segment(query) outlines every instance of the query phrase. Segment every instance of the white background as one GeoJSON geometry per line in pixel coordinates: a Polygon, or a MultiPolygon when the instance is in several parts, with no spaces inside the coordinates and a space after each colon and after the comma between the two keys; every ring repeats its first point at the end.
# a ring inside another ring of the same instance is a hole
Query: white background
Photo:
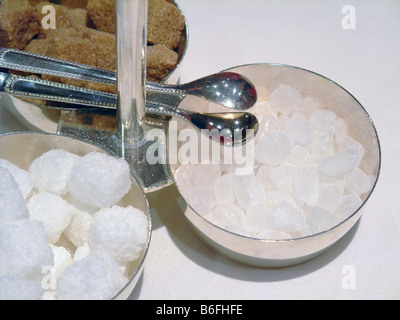
{"type": "MultiPolygon", "coordinates": [[[[143,274],[131,297],[135,299],[390,299],[400,299],[400,145],[400,1],[368,0],[337,1],[333,0],[317,1],[301,0],[180,0],[180,5],[188,20],[190,35],[190,44],[182,66],[181,81],[186,82],[228,68],[244,64],[263,62],[272,62],[293,65],[314,71],[335,81],[352,93],[366,109],[375,123],[382,147],[382,167],[379,182],[358,224],[331,249],[315,259],[297,266],[283,269],[264,269],[245,266],[225,259],[200,242],[185,223],[178,194],[172,188],[150,195],[149,199],[152,207],[153,235],[143,274]],[[352,5],[356,10],[356,30],[344,30],[341,23],[344,16],[341,11],[344,5],[352,5]],[[355,272],[355,289],[345,289],[342,285],[348,266],[355,272]]],[[[20,125],[18,119],[13,119],[7,110],[0,107],[0,132],[13,130],[20,125]]]]}

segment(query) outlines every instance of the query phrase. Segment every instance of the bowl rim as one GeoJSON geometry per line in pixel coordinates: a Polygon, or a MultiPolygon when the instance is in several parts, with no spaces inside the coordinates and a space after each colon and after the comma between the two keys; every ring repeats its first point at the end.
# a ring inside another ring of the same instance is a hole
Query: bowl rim
{"type": "Polygon", "coordinates": [[[264,63],[260,62],[258,63],[254,63],[244,64],[222,70],[221,72],[226,72],[235,69],[236,72],[240,73],[237,69],[241,68],[259,66],[272,66],[300,70],[300,71],[309,73],[328,81],[342,90],[352,98],[366,115],[373,129],[377,142],[378,160],[376,177],[370,191],[357,210],[356,209],[353,213],[330,228],[314,234],[299,237],[284,239],[267,239],[241,234],[228,230],[217,225],[208,220],[197,212],[182,195],[176,182],[174,173],[172,173],[172,178],[187,207],[205,222],[222,231],[237,237],[255,241],[260,241],[270,243],[283,243],[303,240],[319,236],[328,233],[332,230],[338,228],[356,215],[365,205],[373,193],[380,177],[382,161],[382,153],[380,139],[375,125],[371,117],[364,107],[357,98],[341,85],[327,77],[318,73],[317,72],[300,67],[292,65],[280,63],[264,63]]]}

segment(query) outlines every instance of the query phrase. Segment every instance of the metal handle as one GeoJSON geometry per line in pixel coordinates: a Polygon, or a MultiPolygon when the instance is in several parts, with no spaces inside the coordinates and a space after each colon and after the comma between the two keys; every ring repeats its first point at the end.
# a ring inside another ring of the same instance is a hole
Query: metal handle
{"type": "Polygon", "coordinates": [[[64,84],[37,79],[18,76],[6,73],[0,73],[0,93],[6,93],[14,96],[26,98],[34,98],[51,101],[90,106],[96,106],[108,109],[116,109],[116,96],[113,94],[64,84]]]}
{"type": "Polygon", "coordinates": [[[86,65],[49,57],[22,51],[5,48],[0,48],[0,68],[4,68],[9,69],[30,72],[37,74],[44,74],[63,77],[80,80],[96,82],[115,85],[116,81],[116,77],[115,72],[113,72],[86,65]]]}

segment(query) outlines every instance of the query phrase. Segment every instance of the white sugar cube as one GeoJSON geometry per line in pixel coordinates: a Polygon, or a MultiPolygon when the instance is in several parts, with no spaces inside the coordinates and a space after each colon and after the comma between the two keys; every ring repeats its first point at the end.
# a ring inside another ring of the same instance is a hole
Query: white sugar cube
{"type": "Polygon", "coordinates": [[[313,113],[317,108],[316,102],[312,99],[312,98],[308,97],[304,99],[295,106],[295,111],[304,115],[309,119],[311,118],[311,116],[313,113]]]}
{"type": "Polygon", "coordinates": [[[131,187],[131,175],[129,165],[123,158],[118,159],[99,152],[92,152],[78,159],[73,166],[67,182],[68,189],[72,196],[81,202],[90,206],[101,208],[113,206],[121,200],[129,191],[131,187]]]}
{"type": "Polygon", "coordinates": [[[318,202],[319,194],[319,178],[317,173],[313,169],[303,168],[299,168],[296,172],[293,183],[293,187],[294,195],[297,200],[302,201],[306,203],[311,206],[316,206],[318,202]]]}
{"type": "Polygon", "coordinates": [[[4,159],[0,159],[0,167],[2,167],[6,169],[10,172],[17,183],[20,189],[25,200],[29,197],[33,189],[34,185],[34,183],[30,175],[27,171],[20,168],[14,164],[9,161],[4,159]]]}
{"type": "Polygon", "coordinates": [[[57,242],[63,232],[69,224],[74,213],[75,209],[62,198],[59,196],[45,192],[41,192],[31,197],[28,203],[29,215],[30,219],[43,222],[48,238],[49,243],[53,244],[57,242]]]}
{"type": "Polygon", "coordinates": [[[73,262],[75,262],[79,261],[83,259],[89,255],[91,251],[89,244],[86,241],[86,243],[76,249],[73,258],[73,262]]]}
{"type": "Polygon", "coordinates": [[[368,175],[362,170],[358,168],[355,168],[352,172],[345,176],[345,183],[346,189],[350,191],[351,193],[361,195],[366,193],[370,191],[372,186],[372,184],[370,176],[368,175]]]}
{"type": "Polygon", "coordinates": [[[42,300],[43,290],[41,283],[38,281],[27,280],[19,276],[13,275],[7,275],[3,276],[0,276],[0,300],[17,300],[21,301],[28,300],[42,300]]]}
{"type": "Polygon", "coordinates": [[[234,196],[233,185],[234,175],[232,174],[225,174],[216,179],[214,188],[215,194],[215,198],[218,204],[219,203],[234,202],[235,198],[234,196]]]}
{"type": "Polygon", "coordinates": [[[63,273],[58,280],[57,285],[57,297],[61,300],[108,300],[112,298],[121,290],[128,280],[123,274],[117,262],[106,252],[99,250],[94,250],[87,257],[69,266],[63,273]]]}
{"type": "Polygon", "coordinates": [[[211,222],[223,228],[229,228],[233,226],[240,225],[243,218],[245,214],[243,210],[239,207],[232,203],[218,204],[206,218],[211,222]]]}
{"type": "Polygon", "coordinates": [[[186,199],[191,206],[195,211],[201,215],[203,215],[209,212],[214,208],[217,203],[215,193],[213,188],[209,188],[204,186],[193,186],[189,191],[187,199],[186,199]]]}
{"type": "Polygon", "coordinates": [[[320,208],[332,213],[336,211],[343,199],[344,189],[344,181],[338,181],[338,182],[322,184],[320,190],[319,198],[318,201],[318,205],[320,208]]]}
{"type": "Polygon", "coordinates": [[[56,246],[50,244],[54,257],[54,270],[53,270],[56,281],[63,272],[64,272],[67,267],[73,263],[73,261],[70,252],[66,249],[64,247],[56,246]]]}
{"type": "Polygon", "coordinates": [[[257,204],[262,203],[265,199],[266,194],[262,184],[258,181],[254,175],[250,175],[244,176],[234,176],[234,193],[237,203],[242,209],[246,210],[252,204],[257,204]]]}
{"type": "Polygon", "coordinates": [[[71,220],[67,227],[64,231],[64,235],[77,247],[84,245],[88,241],[89,237],[89,232],[93,219],[91,215],[86,212],[74,208],[71,220]]]}
{"type": "Polygon", "coordinates": [[[355,194],[351,194],[343,197],[343,199],[340,205],[336,211],[335,214],[340,220],[343,220],[347,218],[351,215],[357,210],[359,209],[363,202],[359,196],[355,194]]]}
{"type": "Polygon", "coordinates": [[[329,178],[341,177],[350,172],[356,167],[359,156],[358,152],[354,150],[350,149],[326,158],[320,161],[317,168],[319,173],[329,178]]]}
{"type": "Polygon", "coordinates": [[[43,275],[42,270],[43,267],[52,266],[54,263],[52,251],[47,241],[47,236],[42,222],[25,219],[21,220],[12,221],[0,224],[0,275],[9,274],[13,274],[31,278],[32,279],[41,279],[43,275]]]}
{"type": "Polygon", "coordinates": [[[0,223],[4,222],[8,220],[15,220],[27,218],[29,217],[29,213],[27,208],[25,204],[23,196],[15,180],[12,175],[6,168],[0,167],[0,223]]]}
{"type": "Polygon", "coordinates": [[[303,96],[299,92],[292,88],[282,83],[278,88],[273,91],[269,96],[269,101],[272,107],[282,113],[288,114],[293,111],[296,105],[303,100],[303,96]]]}
{"type": "Polygon", "coordinates": [[[292,150],[292,143],[289,137],[283,133],[275,132],[271,132],[262,137],[255,147],[255,159],[259,162],[263,164],[274,166],[279,166],[290,154],[292,150]]]}
{"type": "Polygon", "coordinates": [[[306,223],[308,227],[310,234],[316,234],[327,230],[337,225],[339,221],[338,220],[336,216],[329,212],[318,207],[311,209],[306,218],[306,223]]]}
{"type": "Polygon", "coordinates": [[[100,210],[94,215],[92,224],[90,230],[89,241],[89,245],[92,250],[101,249],[109,253],[119,262],[126,262],[133,261],[139,258],[146,244],[148,237],[148,219],[144,212],[131,206],[124,208],[117,206],[110,208],[105,208],[100,210]]]}
{"type": "Polygon", "coordinates": [[[289,232],[302,231],[304,230],[304,216],[300,213],[287,202],[285,201],[281,201],[275,206],[273,210],[270,211],[269,215],[271,223],[281,230],[285,232],[289,232]]]}
{"type": "Polygon", "coordinates": [[[314,124],[308,121],[306,117],[298,114],[294,114],[288,122],[286,127],[285,132],[292,140],[296,144],[303,146],[308,145],[311,141],[313,137],[314,129],[314,124]]]}
{"type": "Polygon", "coordinates": [[[29,172],[39,191],[52,193],[58,195],[65,195],[68,193],[67,184],[67,179],[75,162],[80,157],[76,155],[61,149],[52,149],[39,157],[33,161],[29,168],[29,172]]]}

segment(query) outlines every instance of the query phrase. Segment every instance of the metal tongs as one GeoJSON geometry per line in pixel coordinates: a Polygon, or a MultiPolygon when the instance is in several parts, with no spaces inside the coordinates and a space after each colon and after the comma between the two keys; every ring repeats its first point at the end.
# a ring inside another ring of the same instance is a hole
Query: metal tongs
{"type": "MultiPolygon", "coordinates": [[[[252,137],[258,129],[258,123],[256,118],[253,114],[244,112],[226,113],[198,113],[183,109],[179,106],[187,94],[196,95],[221,104],[229,108],[240,110],[249,108],[254,105],[257,99],[257,93],[252,83],[240,74],[229,72],[225,72],[206,77],[178,87],[158,84],[150,82],[146,82],[146,92],[150,92],[146,99],[145,112],[157,115],[181,118],[199,130],[215,128],[222,132],[226,132],[226,139],[232,140],[234,132],[251,132],[249,136],[245,133],[240,138],[235,140],[237,144],[242,144],[252,137]]],[[[72,110],[81,110],[85,107],[117,110],[117,95],[110,93],[29,77],[0,72],[0,92],[23,98],[31,98],[64,103],[60,105],[55,104],[40,106],[49,109],[72,110]]],[[[112,85],[117,85],[116,73],[86,65],[8,48],[0,48],[0,68],[15,70],[37,74],[44,74],[72,79],[112,85]]]]}

